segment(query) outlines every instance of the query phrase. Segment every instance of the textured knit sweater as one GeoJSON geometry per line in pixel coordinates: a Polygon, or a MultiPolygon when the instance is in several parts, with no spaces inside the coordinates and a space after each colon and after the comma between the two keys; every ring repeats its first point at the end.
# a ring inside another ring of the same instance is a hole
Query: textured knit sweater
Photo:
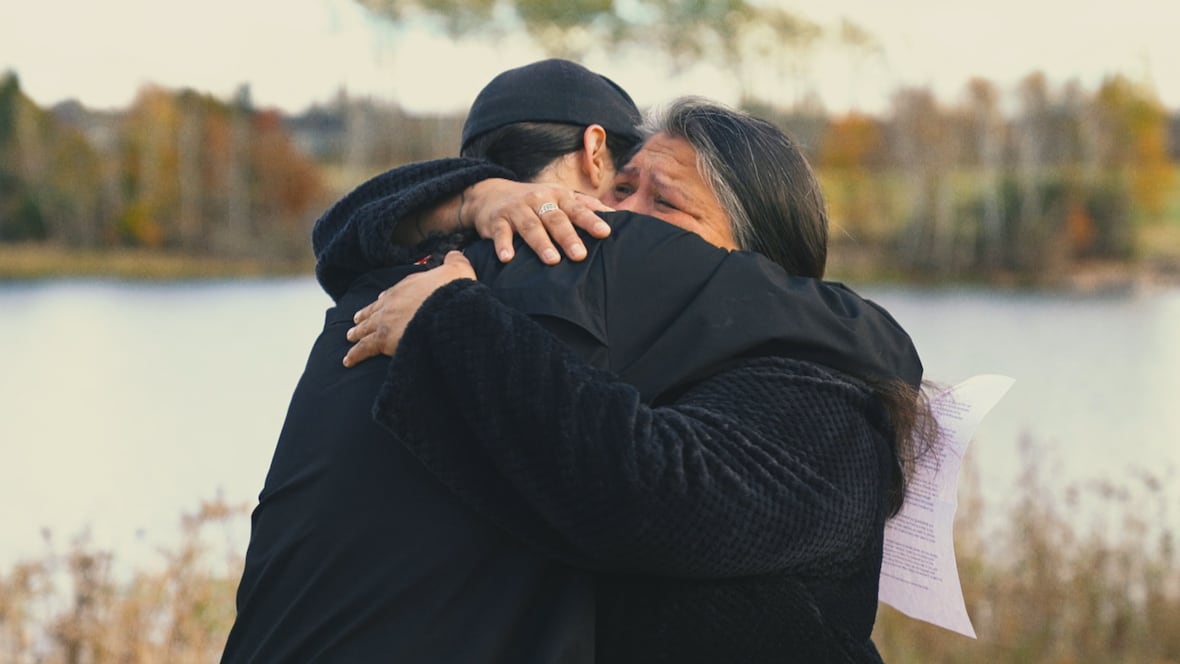
{"type": "MultiPolygon", "coordinates": [[[[572,565],[597,571],[599,661],[742,662],[783,661],[878,661],[869,637],[875,613],[890,450],[884,419],[866,387],[841,372],[789,359],[790,351],[737,361],[658,409],[640,391],[589,364],[484,287],[467,282],[446,287],[430,299],[408,329],[375,410],[376,418],[450,490],[515,536],[572,565]]],[[[506,177],[497,166],[469,160],[442,160],[394,170],[376,177],[337,203],[316,225],[317,277],[336,300],[364,272],[405,261],[406,254],[388,241],[398,219],[424,209],[486,177],[506,177]]],[[[859,357],[829,358],[855,368],[890,369],[913,385],[922,372],[907,335],[884,312],[870,306],[865,313],[886,318],[878,331],[896,340],[897,355],[878,355],[879,335],[865,335],[859,357]]],[[[691,342],[682,349],[687,362],[695,352],[691,342]]],[[[846,297],[830,289],[819,298],[846,297]]]]}
{"type": "Polygon", "coordinates": [[[697,385],[667,407],[644,406],[636,389],[584,363],[529,318],[503,305],[484,286],[464,279],[444,287],[429,298],[405,332],[374,413],[446,485],[511,532],[575,564],[599,570],[598,653],[603,662],[807,662],[880,660],[869,638],[875,617],[890,451],[887,426],[868,389],[854,380],[811,364],[780,358],[743,360],[697,385]]]}
{"type": "Polygon", "coordinates": [[[371,178],[334,204],[316,222],[312,233],[313,247],[317,261],[316,275],[322,287],[337,302],[353,281],[370,271],[405,264],[406,249],[392,242],[392,234],[400,220],[429,208],[450,196],[456,195],[469,185],[493,177],[513,179],[510,171],[486,161],[451,158],[418,163],[390,170],[371,178]]]}

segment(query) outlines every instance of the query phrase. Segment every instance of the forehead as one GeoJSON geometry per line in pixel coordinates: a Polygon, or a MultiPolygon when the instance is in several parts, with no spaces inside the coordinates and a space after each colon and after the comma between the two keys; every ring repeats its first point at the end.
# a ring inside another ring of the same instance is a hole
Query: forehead
{"type": "Polygon", "coordinates": [[[622,170],[624,174],[652,179],[655,184],[676,184],[689,187],[704,186],[705,182],[699,173],[696,150],[687,140],[660,133],[648,139],[622,170]]]}
{"type": "Polygon", "coordinates": [[[641,147],[627,164],[627,169],[645,171],[651,169],[688,168],[696,171],[696,151],[688,141],[682,138],[669,136],[665,133],[658,133],[649,138],[641,147]]]}

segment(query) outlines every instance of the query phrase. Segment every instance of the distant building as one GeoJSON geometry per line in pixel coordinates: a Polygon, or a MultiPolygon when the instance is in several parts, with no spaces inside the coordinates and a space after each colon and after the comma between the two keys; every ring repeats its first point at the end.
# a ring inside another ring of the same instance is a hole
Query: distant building
{"type": "Polygon", "coordinates": [[[91,146],[100,153],[109,154],[117,149],[121,124],[125,113],[121,111],[98,111],[86,108],[78,100],[67,100],[54,105],[49,111],[50,115],[63,126],[74,128],[82,132],[91,146]]]}
{"type": "Polygon", "coordinates": [[[337,106],[327,108],[318,106],[314,106],[302,114],[284,116],[284,124],[297,148],[318,162],[328,162],[337,163],[343,160],[347,147],[348,128],[344,109],[337,106]]]}

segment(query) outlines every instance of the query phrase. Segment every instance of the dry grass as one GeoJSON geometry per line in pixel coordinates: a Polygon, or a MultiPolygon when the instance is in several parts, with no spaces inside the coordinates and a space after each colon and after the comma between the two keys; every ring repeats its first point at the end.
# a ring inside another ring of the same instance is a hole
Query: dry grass
{"type": "Polygon", "coordinates": [[[203,503],[195,513],[182,516],[182,537],[175,548],[161,551],[163,566],[157,571],[135,571],[127,581],[116,577],[113,553],[95,550],[86,534],[77,537],[66,552],[51,551],[40,559],[16,564],[8,573],[0,577],[0,661],[13,664],[202,663],[218,661],[234,616],[234,595],[242,564],[241,551],[229,551],[227,531],[235,520],[246,518],[246,506],[232,506],[217,498],[203,503]]]}
{"type": "Polygon", "coordinates": [[[1176,495],[1166,479],[1144,471],[1116,484],[1101,480],[1054,490],[1042,476],[1042,451],[1025,442],[1024,469],[1016,484],[1022,488],[998,527],[987,528],[978,480],[965,466],[956,525],[956,552],[965,601],[979,637],[977,641],[911,619],[882,605],[873,637],[887,662],[931,662],[961,664],[1005,662],[1071,664],[1151,664],[1180,663],[1180,573],[1175,556],[1175,535],[1168,506],[1176,495]],[[1087,528],[1080,526],[1080,514],[1093,515],[1087,528]]]}
{"type": "MultiPolygon", "coordinates": [[[[974,640],[916,621],[882,605],[874,638],[888,663],[950,663],[1043,662],[1057,664],[1180,663],[1180,576],[1169,512],[1170,480],[1144,472],[1117,483],[1099,482],[1058,490],[1040,475],[1046,464],[1035,447],[1027,444],[1023,475],[1008,514],[997,517],[984,506],[977,477],[965,466],[955,544],[965,599],[979,638],[974,640]],[[1096,515],[1088,527],[1078,527],[1080,513],[1096,515]]],[[[115,579],[113,553],[95,550],[84,535],[75,540],[69,550],[15,565],[0,577],[0,661],[14,664],[216,662],[233,619],[233,597],[243,561],[229,533],[247,517],[247,508],[212,499],[182,519],[182,537],[175,549],[162,551],[162,569],[134,572],[128,580],[115,579]]]]}

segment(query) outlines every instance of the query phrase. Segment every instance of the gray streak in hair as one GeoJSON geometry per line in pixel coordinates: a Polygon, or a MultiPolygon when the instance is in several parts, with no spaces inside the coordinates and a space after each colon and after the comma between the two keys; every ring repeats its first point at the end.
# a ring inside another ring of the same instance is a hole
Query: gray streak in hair
{"type": "Polygon", "coordinates": [[[711,189],[729,220],[735,240],[740,248],[761,253],[779,264],[791,274],[822,278],[826,261],[828,225],[826,209],[818,182],[806,158],[789,136],[769,122],[699,97],[682,97],[648,119],[643,129],[646,136],[662,133],[687,141],[696,150],[698,172],[711,189]]]}

